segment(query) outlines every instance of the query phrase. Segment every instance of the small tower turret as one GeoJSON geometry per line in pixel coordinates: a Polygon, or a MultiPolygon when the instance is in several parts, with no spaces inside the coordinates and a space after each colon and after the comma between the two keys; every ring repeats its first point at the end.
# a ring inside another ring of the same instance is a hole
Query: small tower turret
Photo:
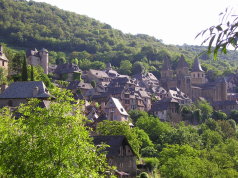
{"type": "Polygon", "coordinates": [[[187,62],[186,62],[184,57],[182,54],[178,62],[176,69],[176,73],[177,77],[182,76],[180,75],[184,76],[189,75],[189,66],[187,62]]]}
{"type": "Polygon", "coordinates": [[[48,65],[49,61],[48,56],[48,51],[44,48],[43,48],[39,51],[39,55],[41,60],[41,66],[43,67],[45,75],[46,74],[48,74],[48,65]]]}
{"type": "Polygon", "coordinates": [[[173,70],[171,68],[170,62],[168,57],[165,57],[163,67],[162,65],[161,72],[161,77],[162,79],[166,79],[169,78],[169,79],[173,78],[173,70]]]}
{"type": "Polygon", "coordinates": [[[202,68],[198,58],[195,58],[191,73],[191,80],[192,84],[196,84],[194,85],[199,84],[197,85],[201,84],[204,84],[206,81],[205,77],[205,73],[202,68]]]}

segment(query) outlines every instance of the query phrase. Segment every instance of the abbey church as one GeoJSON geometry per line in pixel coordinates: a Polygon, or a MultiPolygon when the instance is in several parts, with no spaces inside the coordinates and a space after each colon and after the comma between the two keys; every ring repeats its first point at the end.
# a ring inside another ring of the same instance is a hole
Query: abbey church
{"type": "Polygon", "coordinates": [[[177,66],[175,70],[172,70],[170,62],[168,58],[165,59],[163,65],[161,69],[161,85],[166,89],[168,89],[176,87],[178,88],[187,95],[193,100],[196,100],[200,98],[204,98],[210,102],[224,101],[227,100],[227,84],[224,78],[218,79],[219,80],[212,82],[208,82],[206,79],[205,74],[197,57],[196,60],[195,58],[191,71],[189,71],[189,66],[187,62],[185,61],[184,56],[181,56],[178,62],[177,66]]]}

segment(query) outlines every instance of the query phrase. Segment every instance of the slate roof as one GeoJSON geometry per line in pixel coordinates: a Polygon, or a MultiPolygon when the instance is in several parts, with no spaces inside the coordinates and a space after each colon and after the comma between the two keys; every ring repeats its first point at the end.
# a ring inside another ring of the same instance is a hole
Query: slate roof
{"type": "Polygon", "coordinates": [[[150,112],[161,111],[167,110],[169,106],[170,103],[178,103],[178,101],[172,98],[164,98],[164,99],[157,101],[156,102],[152,104],[150,112]]]}
{"type": "Polygon", "coordinates": [[[184,57],[182,54],[178,62],[177,67],[176,69],[189,68],[189,66],[187,62],[186,62],[184,57]]]}
{"type": "Polygon", "coordinates": [[[202,68],[198,58],[195,58],[194,63],[192,68],[192,72],[204,72],[202,68]]]}
{"type": "Polygon", "coordinates": [[[68,89],[72,90],[73,89],[79,89],[77,88],[86,89],[92,89],[93,88],[91,84],[89,83],[85,83],[82,81],[73,81],[71,82],[70,82],[67,88],[68,89]]]}
{"type": "Polygon", "coordinates": [[[104,71],[97,70],[91,69],[89,71],[90,73],[98,78],[110,78],[106,72],[104,71]]]}
{"type": "Polygon", "coordinates": [[[212,106],[216,107],[217,106],[223,106],[234,105],[238,105],[238,101],[234,100],[226,100],[224,101],[217,101],[212,103],[212,106]]]}
{"type": "Polygon", "coordinates": [[[128,114],[120,102],[119,99],[112,97],[109,99],[112,100],[114,104],[120,113],[120,114],[128,116],[128,114]]]}
{"type": "Polygon", "coordinates": [[[135,154],[130,145],[128,141],[125,136],[119,135],[113,135],[109,136],[92,136],[93,140],[93,143],[96,145],[102,145],[100,144],[104,143],[110,146],[111,147],[107,147],[106,149],[107,153],[108,151],[107,156],[119,156],[120,152],[120,147],[124,145],[128,145],[131,149],[134,154],[135,156],[135,154]]]}
{"type": "Polygon", "coordinates": [[[28,81],[26,82],[15,82],[10,85],[1,95],[0,93],[0,99],[9,99],[32,98],[47,98],[52,97],[46,88],[43,82],[41,81],[28,81]],[[33,92],[36,87],[38,87],[38,94],[35,96],[33,96],[33,92]]]}
{"type": "Polygon", "coordinates": [[[55,72],[56,74],[60,74],[75,73],[73,72],[77,73],[82,72],[76,64],[70,63],[64,63],[66,64],[62,64],[58,65],[56,69],[55,68],[55,72]]]}

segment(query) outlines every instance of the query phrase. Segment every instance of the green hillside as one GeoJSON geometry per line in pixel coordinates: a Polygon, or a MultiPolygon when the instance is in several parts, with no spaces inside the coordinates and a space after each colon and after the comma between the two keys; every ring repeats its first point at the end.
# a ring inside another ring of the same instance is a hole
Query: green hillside
{"type": "MultiPolygon", "coordinates": [[[[142,34],[135,35],[125,34],[118,30],[114,29],[109,25],[88,17],[71,12],[62,10],[58,8],[45,3],[40,3],[32,1],[20,0],[0,0],[0,42],[5,43],[12,48],[29,49],[40,48],[44,47],[51,51],[50,56],[50,63],[55,63],[60,57],[71,61],[75,59],[79,60],[79,64],[97,61],[98,63],[89,67],[102,69],[106,66],[100,64],[110,62],[116,68],[120,67],[121,61],[128,60],[133,64],[139,61],[142,63],[147,70],[157,73],[165,56],[169,56],[173,62],[172,66],[176,66],[176,62],[179,56],[183,54],[188,62],[191,64],[196,55],[200,53],[204,47],[183,45],[185,46],[166,45],[162,43],[162,41],[150,36],[142,34]]],[[[238,58],[237,52],[225,57],[220,57],[231,60],[228,63],[238,58]]],[[[207,59],[207,55],[203,55],[201,59],[207,59]]],[[[82,68],[87,68],[84,65],[82,68]]],[[[236,66],[232,65],[234,69],[236,66]]]]}

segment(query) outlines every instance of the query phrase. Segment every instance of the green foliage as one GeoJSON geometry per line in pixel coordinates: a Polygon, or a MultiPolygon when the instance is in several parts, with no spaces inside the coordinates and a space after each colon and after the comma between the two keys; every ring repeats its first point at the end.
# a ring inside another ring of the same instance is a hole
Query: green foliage
{"type": "Polygon", "coordinates": [[[213,53],[214,59],[218,59],[217,58],[219,50],[222,53],[227,54],[228,46],[232,46],[236,49],[238,45],[237,35],[236,31],[238,26],[238,22],[237,15],[232,14],[234,13],[232,8],[230,9],[227,8],[225,11],[220,14],[221,18],[221,20],[220,24],[211,27],[199,33],[197,36],[203,36],[204,34],[208,34],[208,35],[202,43],[203,44],[207,42],[208,42],[208,53],[213,53]]]}
{"type": "Polygon", "coordinates": [[[149,172],[152,172],[158,168],[159,164],[159,160],[156,158],[143,158],[143,163],[144,161],[145,165],[149,172]]]}
{"type": "Polygon", "coordinates": [[[50,105],[48,109],[38,107],[39,101],[35,100],[30,100],[28,104],[21,105],[17,111],[21,117],[16,119],[12,116],[9,110],[5,108],[0,110],[0,151],[1,155],[0,160],[0,176],[3,177],[104,177],[105,170],[110,170],[106,163],[106,155],[99,153],[102,151],[93,145],[88,132],[83,125],[85,117],[80,113],[80,105],[73,105],[69,102],[71,99],[66,93],[61,90],[58,94],[54,93],[58,97],[56,101],[50,105]]]}
{"type": "Polygon", "coordinates": [[[128,140],[134,152],[138,155],[139,155],[139,152],[141,145],[142,144],[140,138],[139,140],[137,133],[139,131],[132,128],[131,129],[128,122],[127,122],[109,121],[105,120],[107,121],[100,122],[97,127],[96,132],[101,135],[125,135],[128,140]]]}
{"type": "Polygon", "coordinates": [[[22,81],[28,81],[28,73],[27,68],[26,57],[24,54],[24,57],[22,65],[22,75],[21,78],[22,76],[22,81]]]}
{"type": "Polygon", "coordinates": [[[200,109],[201,113],[201,120],[204,121],[211,117],[212,113],[213,113],[213,109],[211,105],[206,101],[205,100],[201,100],[199,101],[198,101],[195,103],[198,109],[200,109]]]}
{"type": "Polygon", "coordinates": [[[142,172],[141,174],[140,172],[139,178],[149,178],[149,176],[146,172],[142,172]]]}
{"type": "Polygon", "coordinates": [[[119,73],[125,75],[130,75],[131,74],[132,66],[131,62],[128,60],[125,60],[121,61],[119,69],[119,73]]]}
{"type": "Polygon", "coordinates": [[[7,83],[7,71],[3,68],[0,67],[0,85],[6,83],[7,83]]]}
{"type": "Polygon", "coordinates": [[[132,119],[133,124],[135,124],[140,117],[148,117],[148,113],[144,111],[136,110],[130,110],[129,113],[131,121],[132,119]]]}
{"type": "Polygon", "coordinates": [[[145,73],[146,69],[143,63],[138,61],[137,62],[133,64],[132,69],[132,74],[135,74],[133,75],[138,74],[145,73]]]}
{"type": "Polygon", "coordinates": [[[43,68],[39,66],[32,66],[28,65],[28,76],[30,75],[32,79],[32,75],[34,80],[32,81],[43,81],[47,88],[53,88],[54,86],[51,81],[49,77],[48,77],[46,73],[45,75],[43,68]]]}
{"type": "Polygon", "coordinates": [[[187,145],[181,145],[183,146],[175,145],[169,145],[168,147],[163,149],[163,150],[160,154],[160,160],[161,164],[160,169],[161,176],[166,177],[187,177],[191,178],[196,177],[212,177],[218,175],[218,166],[215,164],[205,159],[199,157],[200,152],[187,145]]]}
{"type": "Polygon", "coordinates": [[[229,115],[229,118],[235,120],[237,124],[238,122],[238,110],[232,110],[229,115]]]}
{"type": "Polygon", "coordinates": [[[92,87],[95,88],[96,87],[96,83],[93,79],[91,82],[92,87]]]}
{"type": "Polygon", "coordinates": [[[158,144],[159,149],[161,149],[164,145],[164,144],[172,142],[171,141],[171,136],[174,130],[170,124],[165,122],[162,122],[157,118],[150,116],[146,116],[148,117],[140,117],[136,123],[136,126],[141,129],[142,129],[147,133],[154,144],[158,144]]]}

